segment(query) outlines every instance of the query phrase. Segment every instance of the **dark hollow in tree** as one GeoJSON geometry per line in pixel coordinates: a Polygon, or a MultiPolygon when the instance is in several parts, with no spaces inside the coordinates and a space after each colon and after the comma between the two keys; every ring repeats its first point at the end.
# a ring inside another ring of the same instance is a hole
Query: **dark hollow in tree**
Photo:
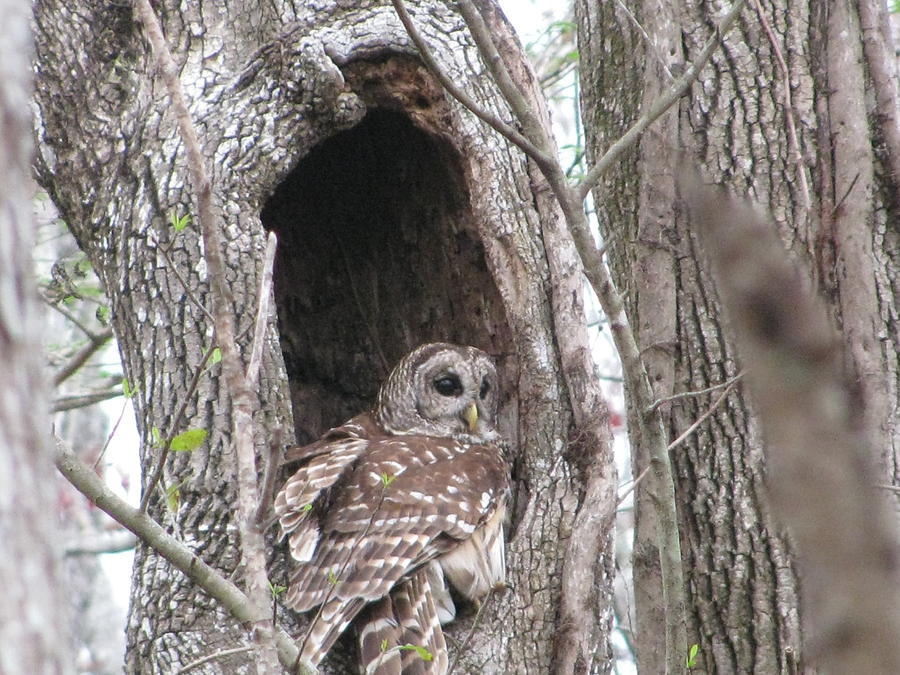
{"type": "MultiPolygon", "coordinates": [[[[260,213],[264,226],[277,234],[279,242],[274,271],[274,287],[280,340],[291,391],[295,438],[305,444],[372,405],[379,385],[393,366],[409,350],[424,342],[443,341],[475,345],[494,355],[508,393],[516,380],[501,356],[510,349],[505,317],[472,214],[462,161],[451,143],[431,126],[445,104],[442,98],[429,98],[427,88],[410,97],[411,113],[397,103],[395,86],[409,87],[409,77],[422,71],[404,57],[375,62],[360,62],[349,67],[350,81],[359,83],[369,111],[359,124],[318,143],[278,185],[260,213]]],[[[353,667],[357,645],[350,628],[331,652],[329,668],[353,667]]],[[[272,572],[273,582],[286,585],[284,560],[276,560],[272,572]]],[[[454,624],[463,638],[467,625],[465,607],[454,624]]]]}
{"type": "Polygon", "coordinates": [[[379,382],[402,355],[422,342],[445,341],[475,345],[495,354],[503,351],[503,315],[496,288],[485,264],[483,248],[471,224],[464,179],[453,147],[416,127],[404,113],[375,108],[356,127],[333,136],[315,147],[278,187],[262,211],[263,223],[280,237],[275,269],[275,291],[282,349],[291,386],[297,442],[306,443],[372,404],[379,382]]]}

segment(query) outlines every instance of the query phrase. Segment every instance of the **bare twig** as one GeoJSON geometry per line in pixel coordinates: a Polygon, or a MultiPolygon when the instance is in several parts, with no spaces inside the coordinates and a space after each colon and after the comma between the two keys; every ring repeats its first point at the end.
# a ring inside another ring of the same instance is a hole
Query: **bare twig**
{"type": "Polygon", "coordinates": [[[848,186],[833,208],[831,215],[835,215],[841,208],[849,196],[859,179],[861,175],[858,171],[850,182],[848,186]]]}
{"type": "Polygon", "coordinates": [[[181,675],[201,666],[216,660],[239,654],[245,653],[254,649],[251,645],[229,649],[221,650],[205,656],[187,664],[177,671],[177,675],[181,675]]]}
{"type": "Polygon", "coordinates": [[[256,515],[256,521],[264,531],[268,529],[269,513],[273,500],[273,496],[275,489],[275,484],[281,464],[283,449],[283,429],[280,425],[272,430],[269,440],[268,453],[265,459],[263,469],[263,478],[259,505],[256,515]]]}
{"type": "Polygon", "coordinates": [[[894,195],[900,194],[900,115],[898,105],[899,92],[897,83],[895,54],[893,48],[895,43],[892,39],[890,21],[886,9],[886,3],[879,0],[863,0],[857,5],[862,36],[863,52],[866,60],[867,72],[873,83],[872,89],[875,101],[876,119],[884,156],[884,164],[890,169],[883,172],[885,178],[892,187],[894,195]]]}
{"type": "Polygon", "coordinates": [[[256,667],[258,673],[275,673],[278,669],[273,623],[268,609],[269,585],[265,565],[265,542],[255,518],[259,502],[252,424],[254,399],[248,377],[242,366],[234,331],[232,293],[226,282],[226,271],[221,234],[217,228],[212,206],[212,190],[196,129],[192,121],[174,62],[166,44],[159,21],[148,0],[135,0],[135,11],[147,34],[171,100],[188,159],[188,168],[197,196],[197,217],[203,241],[209,281],[212,313],[222,355],[222,373],[232,400],[233,439],[237,466],[237,520],[241,543],[241,558],[244,565],[246,586],[252,614],[252,637],[257,648],[256,667]]]}
{"type": "Polygon", "coordinates": [[[257,303],[257,311],[250,359],[245,376],[248,386],[253,387],[256,381],[260,366],[269,312],[269,300],[272,288],[273,268],[277,242],[277,238],[275,232],[269,232],[267,239],[258,296],[257,303]]]}
{"type": "Polygon", "coordinates": [[[359,292],[358,286],[353,276],[353,271],[343,242],[340,237],[335,236],[347,276],[347,284],[351,291],[361,319],[366,328],[382,367],[382,375],[386,376],[390,371],[391,364],[386,357],[382,348],[377,328],[371,317],[380,315],[380,311],[377,282],[368,284],[372,294],[368,303],[364,302],[359,292]]]}
{"type": "MultiPolygon", "coordinates": [[[[191,552],[185,545],[166,532],[162,527],[146,514],[131,506],[112,492],[97,474],[58,439],[56,439],[55,464],[62,474],[95,505],[133,533],[216,600],[239,621],[245,622],[254,621],[257,615],[245,595],[233,584],[191,552]]],[[[279,629],[275,636],[279,660],[288,669],[296,660],[298,651],[291,637],[279,629]]]]}
{"type": "Polygon", "coordinates": [[[631,492],[635,490],[648,474],[651,466],[647,465],[641,472],[632,482],[630,486],[617,498],[619,506],[624,501],[631,492]]]}
{"type": "Polygon", "coordinates": [[[457,647],[453,662],[449,666],[446,675],[452,675],[457,664],[472,638],[477,627],[485,606],[493,593],[489,593],[479,604],[469,630],[461,643],[457,647]]]}
{"type": "Polygon", "coordinates": [[[174,273],[188,298],[213,325],[214,320],[210,312],[196,296],[193,291],[179,271],[178,267],[170,255],[169,247],[164,245],[151,233],[151,239],[158,249],[163,255],[167,262],[170,270],[174,273]]]}
{"type": "Polygon", "coordinates": [[[122,395],[122,388],[116,388],[108,391],[66,396],[56,398],[51,405],[51,412],[56,413],[90,406],[122,395]]]}
{"type": "Polygon", "coordinates": [[[478,48],[484,62],[493,77],[498,88],[522,127],[524,137],[535,146],[541,159],[533,158],[544,171],[560,167],[548,134],[523,93],[513,80],[491,36],[491,32],[481,14],[471,0],[458,0],[459,9],[478,48]]]}
{"type": "Polygon", "coordinates": [[[188,404],[196,391],[201,376],[214,350],[216,336],[214,332],[212,342],[199,363],[175,413],[167,432],[161,443],[160,454],[150,478],[147,482],[139,507],[141,511],[146,511],[150,500],[157,484],[161,478],[173,438],[174,438],[181,423],[188,404]]]}
{"type": "Polygon", "coordinates": [[[88,341],[79,351],[74,354],[64,366],[57,371],[53,378],[53,385],[58,386],[81,368],[88,359],[106,344],[113,337],[113,332],[110,327],[99,333],[87,333],[88,341]]]}
{"type": "Polygon", "coordinates": [[[668,76],[670,80],[674,80],[675,78],[668,65],[659,50],[658,46],[655,42],[648,34],[642,25],[634,14],[622,0],[616,0],[616,3],[625,14],[640,33],[658,61],[668,76]]]}
{"type": "Polygon", "coordinates": [[[701,71],[708,61],[722,37],[729,29],[747,0],[735,0],[718,25],[714,34],[709,40],[693,63],[688,67],[684,73],[606,152],[589,171],[576,188],[579,199],[583,200],[602,175],[624,151],[636,142],[645,129],[670,108],[688,89],[698,77],[701,71]]]}
{"type": "Polygon", "coordinates": [[[126,398],[120,410],[120,412],[112,428],[108,434],[102,447],[94,463],[93,468],[96,469],[104,456],[123,418],[129,402],[129,399],[126,398]]]}
{"type": "Polygon", "coordinates": [[[402,0],[392,0],[393,5],[410,38],[416,46],[425,65],[439,81],[446,91],[477,117],[503,136],[540,164],[554,161],[517,131],[492,113],[482,108],[464,91],[460,88],[443,72],[412,20],[402,0]]]}
{"type": "Polygon", "coordinates": [[[78,328],[90,339],[96,334],[80,320],[77,316],[70,312],[60,303],[51,301],[44,297],[43,298],[45,303],[59,313],[78,328]]]}
{"type": "Polygon", "coordinates": [[[96,533],[91,536],[81,536],[65,544],[65,556],[88,555],[95,555],[105,553],[115,553],[130,550],[136,546],[137,538],[133,533],[126,530],[118,530],[114,532],[96,533]]]}
{"type": "Polygon", "coordinates": [[[753,4],[759,19],[772,47],[783,76],[783,83],[785,116],[789,142],[797,167],[804,207],[808,212],[811,207],[811,203],[807,177],[807,168],[804,162],[797,135],[795,121],[795,115],[791,98],[791,78],[790,73],[775,35],[770,26],[759,0],[753,0],[753,4]]]}
{"type": "Polygon", "coordinates": [[[728,384],[725,389],[712,405],[679,436],[668,445],[667,450],[670,451],[676,447],[694,432],[719,406],[727,397],[736,384],[736,380],[728,384]]]}
{"type": "Polygon", "coordinates": [[[743,377],[743,372],[741,372],[725,381],[700,390],[684,392],[655,400],[647,412],[653,412],[661,406],[666,403],[687,398],[694,397],[710,393],[724,387],[728,387],[737,382],[743,377]]]}

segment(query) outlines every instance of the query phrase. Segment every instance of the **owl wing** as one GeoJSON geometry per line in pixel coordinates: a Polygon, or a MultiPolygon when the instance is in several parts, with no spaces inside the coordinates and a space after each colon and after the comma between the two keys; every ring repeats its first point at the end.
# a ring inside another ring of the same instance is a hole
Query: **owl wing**
{"type": "Polygon", "coordinates": [[[372,434],[374,423],[370,414],[366,413],[330,430],[319,440],[306,446],[290,448],[285,455],[285,464],[301,462],[301,466],[286,482],[276,497],[274,504],[275,513],[281,527],[282,537],[289,535],[289,545],[292,555],[296,560],[305,561],[309,559],[319,538],[319,522],[312,512],[316,502],[362,454],[368,446],[368,436],[372,434]]]}
{"type": "Polygon", "coordinates": [[[313,476],[305,466],[290,480],[276,502],[283,529],[291,532],[291,553],[300,564],[294,571],[284,603],[300,612],[321,606],[311,625],[302,655],[315,665],[364,605],[381,599],[430,560],[456,549],[486,524],[495,522],[503,507],[508,480],[501,450],[494,445],[472,445],[424,436],[393,436],[370,439],[343,439],[332,453],[315,457],[307,466],[318,464],[313,476]],[[301,505],[305,512],[298,516],[287,504],[301,505]],[[315,492],[312,503],[305,500],[315,492]]]}

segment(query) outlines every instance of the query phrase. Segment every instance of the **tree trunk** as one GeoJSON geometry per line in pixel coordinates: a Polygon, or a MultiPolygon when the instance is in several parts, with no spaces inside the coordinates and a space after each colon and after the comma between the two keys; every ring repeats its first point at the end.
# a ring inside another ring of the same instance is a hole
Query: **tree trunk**
{"type": "MultiPolygon", "coordinates": [[[[504,392],[500,427],[513,446],[514,510],[508,556],[510,588],[449,628],[457,673],[546,673],[551,667],[567,542],[586,492],[584,466],[604,461],[606,493],[613,494],[614,472],[600,435],[580,435],[567,451],[575,406],[598,397],[591,375],[581,299],[568,290],[580,284],[581,270],[571,250],[546,250],[560,216],[523,158],[447,97],[418,61],[390,5],[332,3],[266,4],[157,3],[211,172],[239,331],[251,324],[266,230],[279,236],[275,275],[277,329],[270,332],[259,389],[257,450],[278,425],[302,443],[367,407],[386,372],[402,354],[423,341],[442,340],[474,344],[496,356],[504,392]]],[[[213,364],[201,375],[196,394],[188,395],[188,381],[213,340],[204,311],[209,289],[196,229],[176,230],[169,221],[196,211],[170,106],[129,8],[47,0],[36,4],[40,177],[105,283],[127,376],[134,387],[145,482],[160,454],[156,438],[198,427],[210,432],[206,444],[191,453],[170,453],[164,475],[169,498],[158,488],[148,510],[208,563],[231,575],[238,560],[233,514],[234,489],[228,395],[213,364]],[[187,396],[186,415],[174,428],[176,410],[187,396]]],[[[247,642],[247,632],[147,547],[139,547],[135,564],[126,667],[129,672],[172,672],[194,660],[247,642]]],[[[419,2],[409,6],[442,67],[486,108],[506,114],[486,74],[471,67],[479,61],[451,3],[419,2]]],[[[584,616],[602,654],[608,645],[611,550],[602,545],[597,563],[583,574],[598,603],[584,616]]],[[[206,662],[197,672],[247,672],[244,652],[206,662]]],[[[344,641],[328,672],[349,672],[352,648],[344,641]]],[[[285,583],[283,553],[275,553],[270,575],[273,583],[285,583]]],[[[609,543],[611,513],[599,520],[598,542],[609,543]]],[[[295,619],[278,609],[278,621],[299,632],[295,619]]],[[[591,426],[606,422],[599,407],[591,426]]]]}
{"type": "MultiPolygon", "coordinates": [[[[620,286],[628,289],[629,307],[658,397],[707,388],[737,376],[741,367],[722,321],[719,300],[679,199],[676,178],[696,166],[706,180],[725,184],[759,202],[773,214],[781,238],[814,285],[829,301],[836,325],[842,330],[850,367],[867,401],[868,428],[884,470],[882,482],[894,484],[900,447],[898,417],[898,281],[893,273],[900,250],[898,201],[896,79],[878,75],[894,61],[876,56],[884,44],[877,4],[814,2],[765,4],[761,15],[751,2],[688,94],[643,135],[638,147],[606,177],[594,194],[605,236],[611,238],[610,261],[620,286]]],[[[737,386],[702,426],[671,452],[675,472],[687,590],[689,642],[701,645],[696,672],[737,673],[797,672],[812,663],[803,647],[796,575],[789,543],[770,513],[765,488],[764,448],[753,410],[737,386]]],[[[711,4],[642,2],[630,17],[618,2],[577,2],[585,120],[590,156],[598,157],[696,57],[720,18],[711,4]]],[[[640,672],[661,673],[662,636],[656,543],[650,493],[638,487],[634,564],[640,672]]],[[[671,439],[677,437],[722,394],[720,390],[667,403],[671,439]]],[[[647,465],[635,438],[635,473],[647,465]]]]}
{"type": "Polygon", "coordinates": [[[29,177],[29,160],[34,146],[30,137],[29,100],[31,84],[28,56],[31,52],[26,2],[1,0],[0,11],[4,19],[0,29],[0,63],[4,64],[0,85],[0,118],[3,130],[0,140],[0,374],[0,508],[0,539],[3,543],[3,554],[0,558],[0,583],[4,590],[4,600],[0,608],[0,642],[4,645],[0,659],[0,670],[9,675],[71,673],[65,609],[66,592],[62,582],[59,537],[53,516],[56,499],[47,431],[49,419],[47,390],[40,348],[41,334],[31,256],[34,244],[33,185],[29,177]]]}

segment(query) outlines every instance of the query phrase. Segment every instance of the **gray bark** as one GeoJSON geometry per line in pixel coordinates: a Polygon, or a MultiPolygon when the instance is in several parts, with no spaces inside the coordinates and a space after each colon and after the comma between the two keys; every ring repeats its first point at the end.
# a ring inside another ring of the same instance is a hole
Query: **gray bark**
{"type": "MultiPolygon", "coordinates": [[[[605,179],[595,195],[605,234],[613,237],[610,260],[620,286],[629,289],[629,307],[659,395],[698,390],[725,381],[741,370],[716,293],[680,202],[674,178],[697,165],[706,180],[725,183],[771,210],[778,233],[807,277],[827,296],[836,325],[841,328],[851,371],[866,396],[868,429],[883,466],[882,483],[896,483],[898,450],[898,285],[894,274],[898,256],[896,181],[890,170],[897,151],[890,143],[897,117],[873,114],[885,95],[897,106],[896,92],[874,91],[863,52],[858,3],[768,3],[761,18],[750,4],[688,96],[645,133],[638,148],[605,179]],[[786,105],[786,76],[789,82],[790,106],[786,105]]],[[[700,644],[699,672],[736,673],[794,672],[810,663],[803,648],[796,570],[788,541],[770,513],[766,492],[764,446],[752,406],[737,388],[692,436],[673,452],[689,603],[688,642],[700,644]]],[[[662,3],[640,2],[630,18],[617,2],[577,2],[588,153],[598,156],[672,80],[694,58],[718,19],[714,7],[699,2],[662,3]]],[[[635,574],[639,666],[642,672],[660,673],[661,636],[654,525],[646,486],[638,491],[635,574]]],[[[672,439],[690,425],[719,394],[715,393],[671,402],[667,408],[672,439]]],[[[645,466],[637,441],[635,470],[645,466]]]]}
{"type": "Polygon", "coordinates": [[[840,346],[823,305],[814,297],[783,248],[773,228],[751,208],[716,192],[689,189],[687,199],[698,234],[702,239],[733,329],[733,336],[746,367],[746,387],[755,404],[767,440],[768,486],[777,517],[789,527],[797,555],[805,607],[806,634],[816,666],[824,673],[862,672],[887,675],[900,671],[900,647],[895,638],[900,632],[900,580],[896,563],[898,552],[895,529],[887,515],[885,494],[876,484],[875,455],[868,443],[858,387],[848,376],[840,346]]]}
{"type": "Polygon", "coordinates": [[[62,578],[60,541],[54,520],[56,499],[48,441],[48,399],[40,348],[41,339],[35,282],[30,254],[34,245],[33,186],[29,177],[29,162],[33,147],[30,132],[29,100],[31,81],[28,59],[31,50],[26,3],[4,0],[0,4],[3,22],[0,28],[0,116],[3,132],[0,136],[0,373],[0,517],[0,540],[4,543],[0,560],[0,583],[4,590],[4,600],[0,607],[0,671],[10,675],[71,673],[71,660],[64,607],[67,590],[62,578]]]}
{"type": "MultiPolygon", "coordinates": [[[[239,331],[250,324],[266,229],[280,235],[275,284],[279,332],[271,331],[259,387],[258,450],[278,424],[302,442],[367,407],[392,362],[417,343],[438,339],[475,344],[496,356],[504,389],[501,425],[514,450],[515,509],[508,555],[510,589],[489,599],[454,672],[545,673],[550,669],[567,538],[585,493],[579,461],[597,455],[592,443],[566,449],[574,425],[570,397],[591,401],[597,386],[583,370],[564,374],[555,331],[564,330],[567,349],[587,344],[580,298],[559,293],[581,275],[570,250],[548,254],[542,241],[542,222],[559,216],[531,181],[526,161],[446,97],[415,58],[391,7],[378,3],[246,3],[158,5],[212,172],[214,203],[222,222],[239,331]]],[[[207,320],[194,301],[207,299],[207,282],[195,229],[176,234],[167,221],[195,209],[166,95],[154,74],[146,46],[126,7],[65,9],[72,3],[50,0],[36,4],[40,177],[106,284],[127,377],[139,389],[135,400],[145,477],[154,463],[153,428],[166,434],[195,367],[211,342],[207,320]]],[[[202,449],[169,457],[165,485],[179,485],[180,504],[174,512],[155,494],[149,510],[210,564],[231,575],[238,560],[231,503],[234,498],[228,398],[214,365],[202,376],[181,428],[206,428],[211,435],[202,449]]],[[[199,657],[246,643],[247,632],[145,546],[136,556],[126,669],[130,672],[169,672],[199,657]]],[[[410,7],[443,67],[485,106],[505,115],[451,4],[422,2],[410,7]]],[[[600,575],[595,612],[601,649],[607,641],[609,575],[600,575]]],[[[197,672],[245,672],[243,654],[208,662],[197,672]]],[[[328,670],[347,673],[352,655],[343,645],[328,670]]],[[[472,613],[448,631],[460,643],[470,635],[472,613]]],[[[270,577],[283,584],[284,561],[275,553],[270,577]]],[[[299,630],[291,616],[278,609],[278,621],[299,630]]],[[[609,570],[609,551],[603,550],[596,569],[609,570]]]]}

